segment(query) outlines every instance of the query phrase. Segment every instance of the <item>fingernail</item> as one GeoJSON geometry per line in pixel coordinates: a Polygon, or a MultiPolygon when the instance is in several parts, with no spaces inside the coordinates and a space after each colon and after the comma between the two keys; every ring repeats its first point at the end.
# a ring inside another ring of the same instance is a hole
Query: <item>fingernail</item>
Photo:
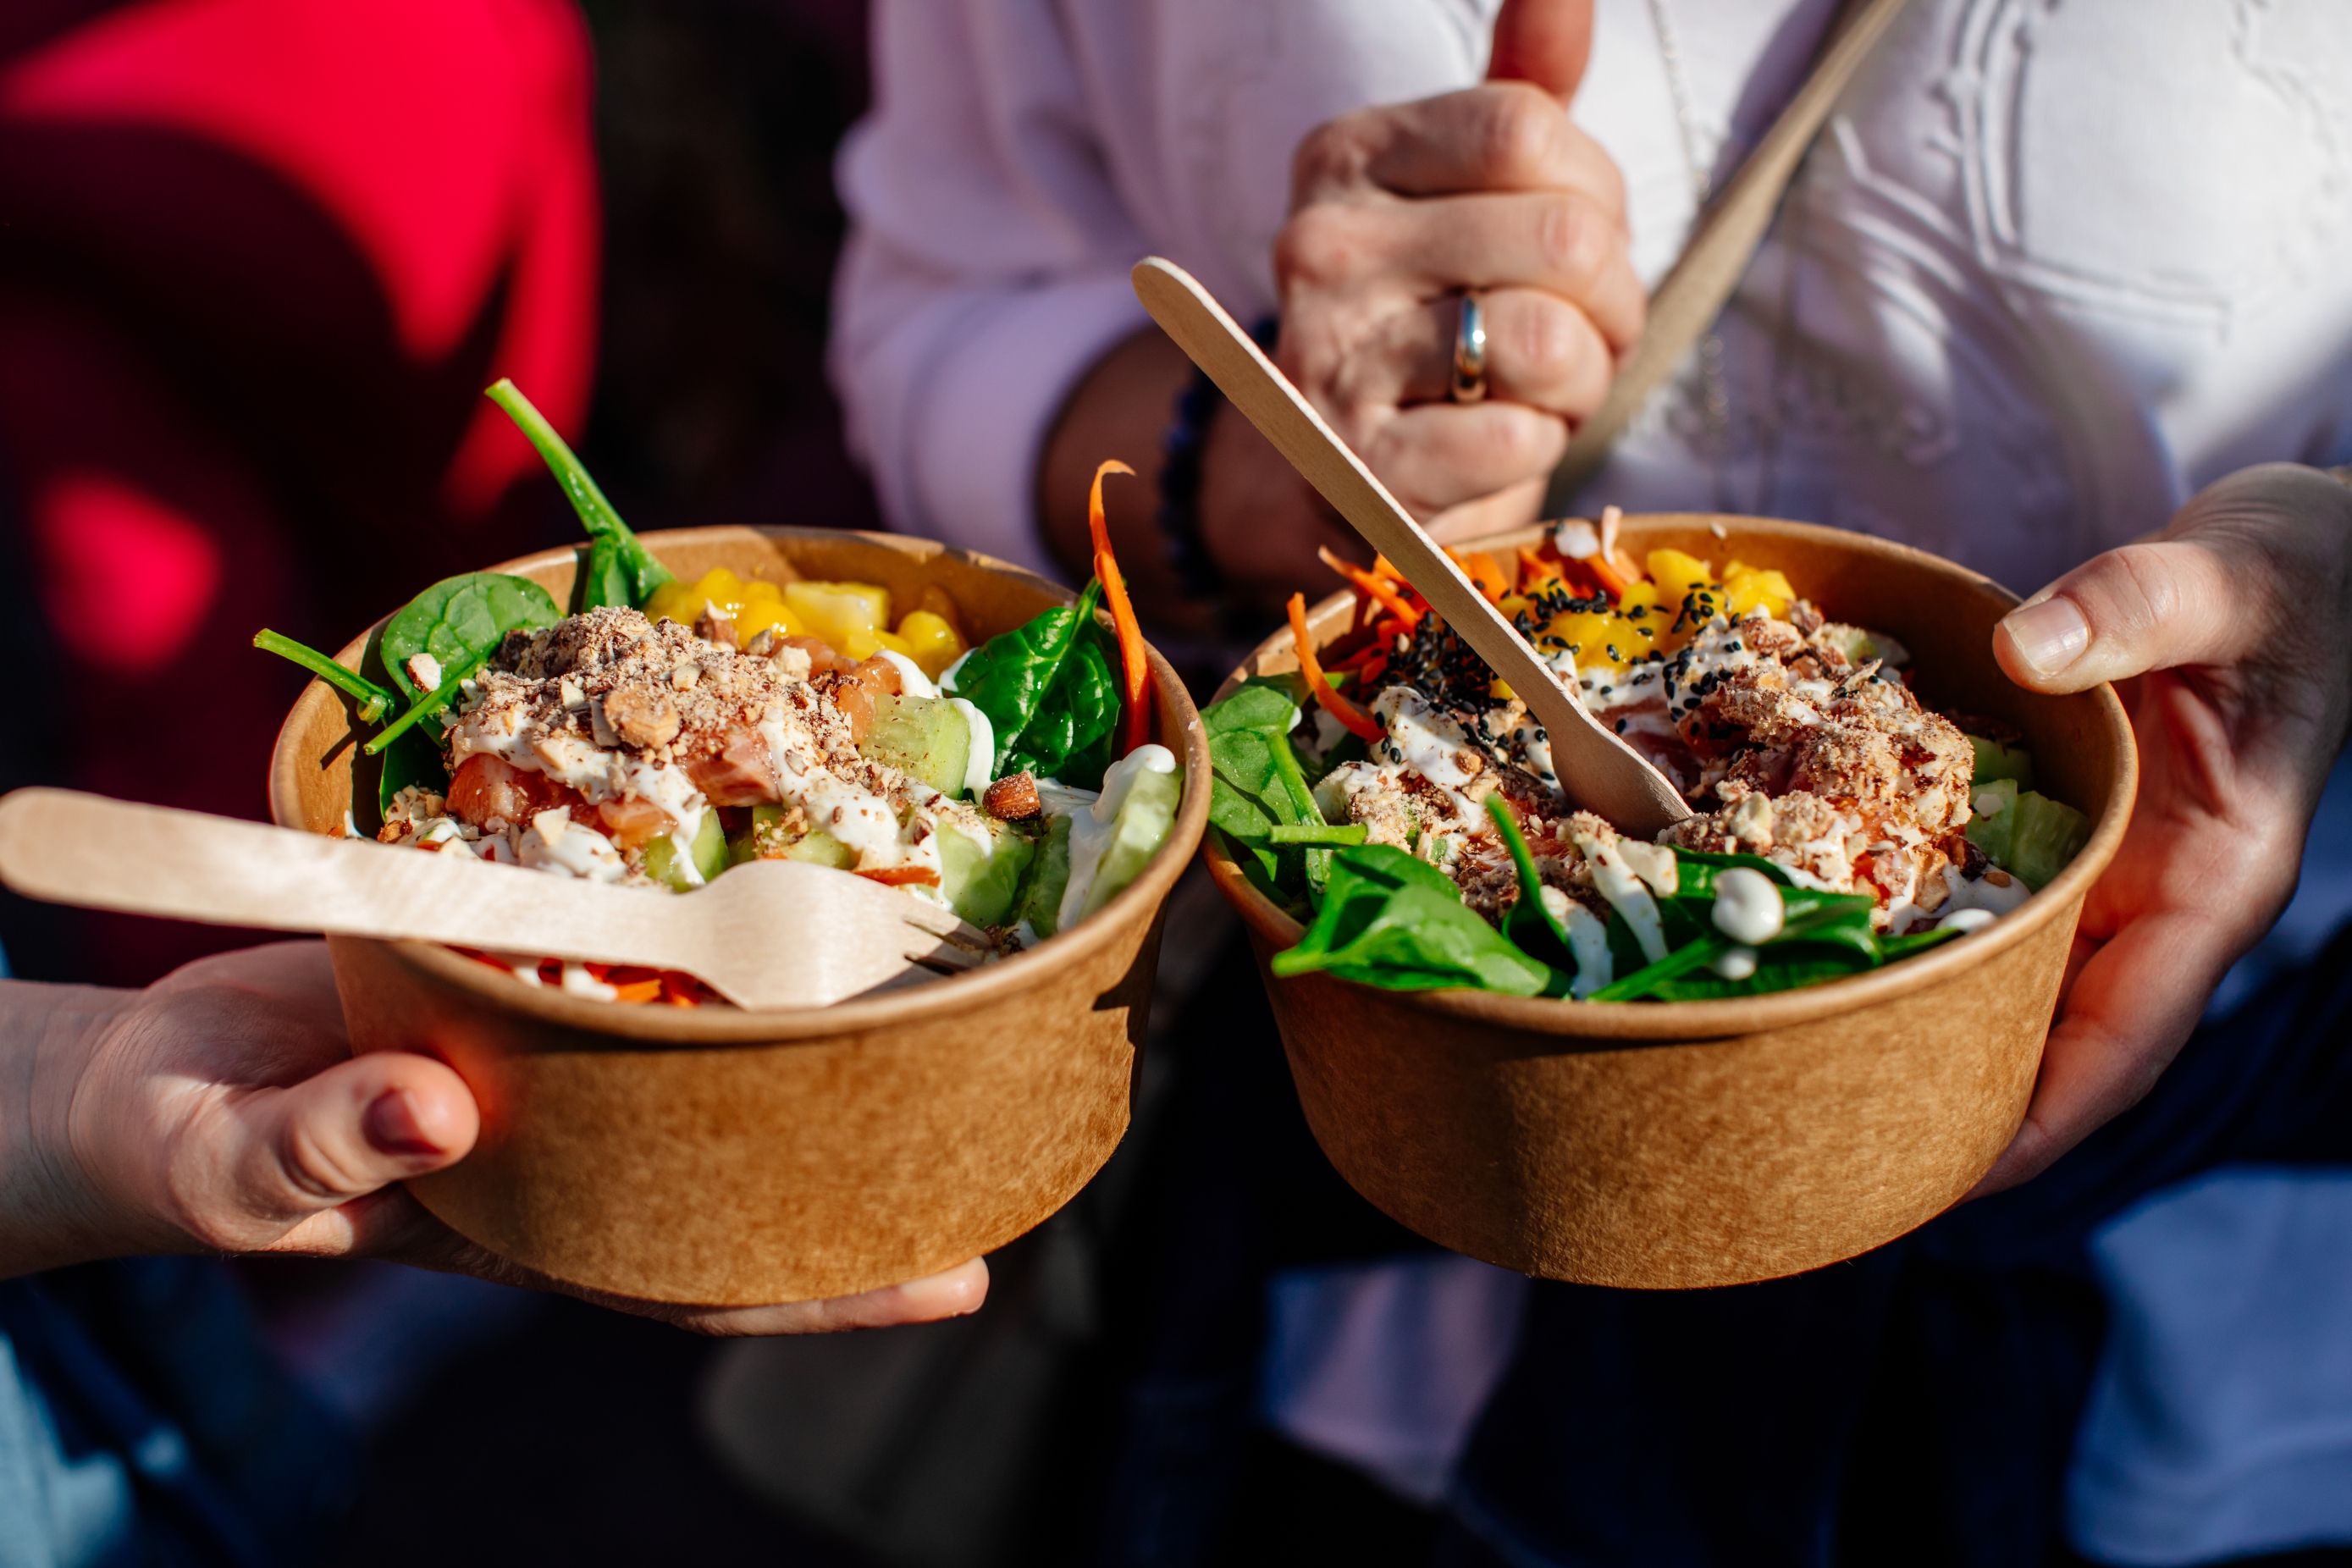
{"type": "Polygon", "coordinates": [[[2067,597],[2053,597],[2013,611],[2002,621],[2017,655],[2037,676],[2054,677],[2078,659],[2089,647],[2092,631],[2080,609],[2067,597]]]}
{"type": "Polygon", "coordinates": [[[405,1089],[394,1089],[384,1091],[367,1107],[362,1124],[369,1142],[382,1152],[410,1158],[441,1153],[439,1145],[425,1132],[413,1096],[405,1089]]]}

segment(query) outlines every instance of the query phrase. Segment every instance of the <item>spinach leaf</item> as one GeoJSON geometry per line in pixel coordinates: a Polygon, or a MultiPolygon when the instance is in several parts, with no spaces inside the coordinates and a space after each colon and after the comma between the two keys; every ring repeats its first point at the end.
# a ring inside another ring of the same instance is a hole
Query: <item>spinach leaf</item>
{"type": "Polygon", "coordinates": [[[1550,967],[1528,956],[1464,903],[1458,889],[1444,873],[1391,846],[1367,846],[1340,851],[1334,858],[1318,916],[1295,947],[1273,957],[1271,970],[1281,977],[1317,973],[1389,989],[1415,990],[1468,987],[1526,996],[1555,991],[1565,983],[1550,967]]]}
{"type": "Polygon", "coordinates": [[[1711,890],[1714,875],[1723,869],[1740,867],[1757,870],[1784,888],[1795,885],[1784,867],[1768,858],[1751,854],[1708,852],[1675,847],[1674,852],[1678,867],[1678,879],[1682,892],[1711,890]]]}
{"type": "Polygon", "coordinates": [[[611,605],[639,607],[656,588],[673,580],[673,574],[656,559],[623,521],[562,437],[509,380],[502,378],[485,394],[510,417],[541,456],[578,514],[591,541],[574,593],[577,611],[611,605]]]}
{"type": "Polygon", "coordinates": [[[446,579],[428,587],[389,620],[377,636],[372,650],[410,704],[362,749],[368,756],[379,755],[420,724],[437,716],[455,699],[463,681],[484,667],[509,630],[545,627],[562,619],[562,612],[545,590],[526,578],[478,572],[446,579]],[[436,689],[423,691],[407,666],[417,654],[428,655],[440,668],[436,689]]]}
{"type": "Polygon", "coordinates": [[[1562,994],[1580,968],[1565,929],[1544,904],[1538,871],[1514,813],[1499,794],[1489,795],[1486,805],[1513,860],[1518,881],[1518,897],[1505,912],[1500,929],[1503,935],[1526,954],[1551,967],[1559,978],[1562,994]]]}
{"type": "Polygon", "coordinates": [[[1018,628],[998,635],[968,656],[957,673],[952,692],[979,707],[994,727],[997,749],[994,770],[997,776],[1025,771],[1079,787],[1097,788],[1108,763],[1122,702],[1104,631],[1095,617],[1102,586],[1091,581],[1076,605],[1052,606],[1018,628]]]}
{"type": "Polygon", "coordinates": [[[253,644],[257,648],[278,654],[352,697],[356,704],[356,717],[364,723],[381,721],[400,700],[395,693],[338,662],[327,654],[267,628],[255,634],[253,644]]]}
{"type": "Polygon", "coordinates": [[[387,622],[378,637],[377,650],[388,673],[412,703],[424,694],[407,668],[408,660],[418,653],[428,655],[446,674],[458,666],[488,658],[510,629],[545,627],[562,618],[562,613],[547,591],[527,578],[476,572],[446,579],[422,591],[387,622]]]}
{"type": "Polygon", "coordinates": [[[1325,824],[1288,735],[1300,715],[1294,693],[1281,682],[1255,678],[1202,713],[1213,764],[1211,818],[1254,881],[1277,902],[1296,910],[1321,890],[1328,872],[1332,848],[1320,834],[1339,831],[1325,824]]]}
{"type": "Polygon", "coordinates": [[[1874,902],[1867,895],[1843,895],[1792,889],[1783,894],[1784,918],[1781,932],[1758,950],[1757,973],[1744,979],[1731,980],[1707,973],[1717,959],[1736,944],[1706,920],[1696,936],[1670,950],[1661,960],[1629,971],[1591,995],[1594,1002],[1666,998],[1669,984],[1684,996],[1754,994],[1873,966],[1880,960],[1869,923],[1874,902]],[[1810,978],[1784,979],[1784,973],[1806,963],[1842,966],[1808,971],[1810,978]]]}

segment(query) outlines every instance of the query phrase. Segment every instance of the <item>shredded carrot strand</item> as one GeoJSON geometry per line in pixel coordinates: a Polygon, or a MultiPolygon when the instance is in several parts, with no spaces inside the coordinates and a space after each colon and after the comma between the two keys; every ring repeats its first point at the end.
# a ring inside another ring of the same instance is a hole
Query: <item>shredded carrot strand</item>
{"type": "Polygon", "coordinates": [[[1456,558],[1474,584],[1489,602],[1498,602],[1508,590],[1508,584],[1496,558],[1487,552],[1478,552],[1456,558]]]}
{"type": "Polygon", "coordinates": [[[1601,586],[1613,599],[1622,600],[1632,580],[1620,574],[1615,565],[1604,555],[1596,554],[1582,559],[1582,563],[1590,569],[1601,586]]]}
{"type": "Polygon", "coordinates": [[[1558,579],[1560,575],[1557,563],[1547,559],[1533,549],[1523,546],[1518,548],[1517,554],[1520,569],[1518,590],[1523,595],[1530,593],[1534,584],[1549,579],[1558,579]]]}
{"type": "Polygon", "coordinates": [[[1104,603],[1111,616],[1121,659],[1125,721],[1120,752],[1123,755],[1150,741],[1151,715],[1145,700],[1150,671],[1144,641],[1108,537],[1103,499],[1104,479],[1113,473],[1133,476],[1134,469],[1118,459],[1108,459],[1099,464],[1091,482],[1088,505],[1095,575],[1102,584],[1104,603]]]}
{"type": "Polygon", "coordinates": [[[940,874],[930,868],[916,865],[899,866],[856,871],[856,875],[887,886],[923,885],[935,886],[940,883],[940,874]]]}
{"type": "Polygon", "coordinates": [[[1421,613],[1406,603],[1390,584],[1375,575],[1340,559],[1327,547],[1318,547],[1318,558],[1362,594],[1368,595],[1409,628],[1418,624],[1421,613]]]}
{"type": "Polygon", "coordinates": [[[1304,594],[1293,593],[1287,604],[1287,615],[1299,667],[1317,702],[1346,728],[1370,742],[1381,739],[1381,728],[1368,714],[1334,690],[1317,660],[1315,649],[1307,626],[1304,594]]]}
{"type": "Polygon", "coordinates": [[[615,1002],[636,1004],[653,1002],[662,994],[662,984],[658,977],[620,984],[615,987],[615,1002]]]}
{"type": "Polygon", "coordinates": [[[1620,547],[1607,553],[1609,562],[1628,584],[1644,580],[1647,573],[1623,548],[1620,547]]]}

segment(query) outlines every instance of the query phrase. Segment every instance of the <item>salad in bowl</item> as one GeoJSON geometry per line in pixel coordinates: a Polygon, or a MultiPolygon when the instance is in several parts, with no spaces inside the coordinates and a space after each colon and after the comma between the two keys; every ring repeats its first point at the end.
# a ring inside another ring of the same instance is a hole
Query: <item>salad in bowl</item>
{"type": "Polygon", "coordinates": [[[2084,814],[2037,792],[2020,731],[1990,718],[1956,718],[1920,699],[1908,650],[1888,633],[1830,619],[1782,570],[1660,546],[1637,558],[1619,543],[1615,515],[1559,524],[1502,563],[1485,551],[1456,557],[1580,703],[1640,751],[1683,792],[1694,814],[1646,842],[1581,809],[1554,767],[1549,738],[1523,703],[1383,561],[1363,569],[1331,558],[1354,595],[1346,632],[1318,649],[1299,595],[1290,605],[1296,672],[1252,678],[1204,711],[1216,772],[1211,817],[1245,875],[1305,924],[1299,941],[1270,961],[1278,977],[1317,973],[1396,990],[1459,988],[1601,1002],[1697,1000],[1788,990],[1885,965],[1986,926],[2056,877],[2088,837],[2084,814]]]}
{"type": "MultiPolygon", "coordinates": [[[[880,583],[740,576],[723,565],[681,582],[628,530],[568,447],[509,382],[489,391],[546,458],[587,529],[586,558],[567,607],[531,578],[486,571],[435,583],[382,625],[357,670],[270,630],[256,645],[294,659],[351,697],[378,770],[372,835],[384,844],[685,894],[751,859],[787,858],[834,867],[943,905],[982,931],[999,956],[1033,947],[1096,911],[1136,879],[1172,834],[1183,789],[1176,754],[1151,739],[1145,650],[1100,521],[1104,468],[1093,486],[1097,574],[1079,597],[972,647],[961,606],[936,584],[902,604],[880,583]]],[[[527,952],[474,954],[523,981],[614,1001],[695,1005],[710,997],[690,976],[538,958],[527,952]]]]}

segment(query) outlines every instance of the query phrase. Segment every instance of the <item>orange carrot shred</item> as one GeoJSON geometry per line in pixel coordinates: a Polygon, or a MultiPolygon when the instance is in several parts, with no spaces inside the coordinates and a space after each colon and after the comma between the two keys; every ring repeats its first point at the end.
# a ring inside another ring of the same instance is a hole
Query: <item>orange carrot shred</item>
{"type": "Polygon", "coordinates": [[[623,1003],[638,1004],[655,1001],[662,993],[662,983],[657,977],[616,985],[614,1000],[623,1003]]]}
{"type": "Polygon", "coordinates": [[[1382,733],[1377,723],[1364,711],[1339,695],[1332,687],[1317,660],[1315,649],[1307,626],[1304,594],[1293,593],[1287,604],[1287,615],[1299,667],[1318,704],[1350,731],[1370,742],[1381,740],[1382,733]]]}
{"type": "Polygon", "coordinates": [[[1109,542],[1103,500],[1103,479],[1112,472],[1132,476],[1135,470],[1118,459],[1106,459],[1097,468],[1089,489],[1088,516],[1095,574],[1102,584],[1104,604],[1111,617],[1120,655],[1125,721],[1120,753],[1124,755],[1150,741],[1151,715],[1145,700],[1150,672],[1144,640],[1109,542]]]}
{"type": "Polygon", "coordinates": [[[1498,563],[1490,553],[1475,552],[1459,559],[1471,581],[1490,602],[1498,602],[1509,589],[1498,563]]]}
{"type": "Polygon", "coordinates": [[[1620,574],[1615,565],[1605,556],[1597,553],[1582,559],[1582,563],[1590,569],[1603,589],[1614,599],[1622,601],[1631,580],[1620,574]]]}
{"type": "Polygon", "coordinates": [[[1389,583],[1371,574],[1341,560],[1327,547],[1318,547],[1318,557],[1329,567],[1356,587],[1359,592],[1369,595],[1409,628],[1418,624],[1422,613],[1404,601],[1389,583]]]}

